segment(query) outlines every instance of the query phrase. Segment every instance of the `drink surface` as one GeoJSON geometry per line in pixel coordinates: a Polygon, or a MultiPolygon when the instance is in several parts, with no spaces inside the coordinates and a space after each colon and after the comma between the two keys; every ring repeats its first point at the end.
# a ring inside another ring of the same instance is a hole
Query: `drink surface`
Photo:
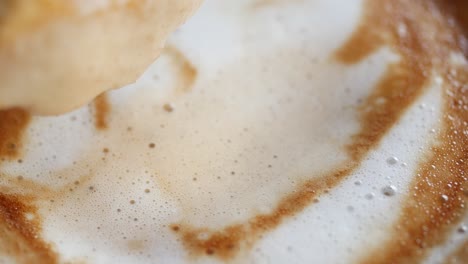
{"type": "Polygon", "coordinates": [[[5,260],[84,263],[425,263],[461,263],[466,262],[468,181],[466,177],[468,104],[465,31],[454,7],[443,1],[318,1],[214,1],[207,1],[193,20],[174,34],[160,59],[134,84],[101,97],[91,105],[60,117],[31,118],[21,110],[1,112],[0,152],[2,156],[0,187],[0,244],[5,260]]]}

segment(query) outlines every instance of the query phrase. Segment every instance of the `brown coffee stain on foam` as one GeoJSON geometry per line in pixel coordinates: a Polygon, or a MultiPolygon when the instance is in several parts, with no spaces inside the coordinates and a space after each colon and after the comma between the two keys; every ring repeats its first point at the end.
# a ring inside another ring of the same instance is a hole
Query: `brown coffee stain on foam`
{"type": "MultiPolygon", "coordinates": [[[[57,257],[48,244],[41,240],[39,236],[40,230],[40,220],[36,212],[36,208],[30,205],[28,197],[22,197],[13,195],[5,194],[3,188],[0,191],[0,253],[12,257],[18,263],[57,263],[57,257]],[[29,220],[26,216],[27,214],[35,217],[29,220]]],[[[31,118],[28,112],[20,109],[12,109],[0,111],[0,158],[3,160],[17,159],[21,152],[23,136],[31,118]]],[[[3,173],[0,173],[0,177],[4,178],[3,173]]]]}
{"type": "Polygon", "coordinates": [[[198,257],[204,255],[216,257],[223,260],[228,260],[235,257],[242,249],[248,249],[266,233],[277,227],[288,218],[300,212],[313,201],[315,197],[326,192],[329,189],[333,187],[345,176],[349,174],[353,169],[357,167],[357,163],[351,163],[349,167],[343,166],[344,168],[335,172],[320,178],[307,181],[295,192],[283,198],[270,214],[260,214],[249,219],[244,223],[228,226],[220,230],[213,230],[209,228],[196,228],[182,224],[174,224],[170,226],[173,232],[179,234],[182,239],[183,244],[188,251],[191,257],[198,257]]]}
{"type": "MultiPolygon", "coordinates": [[[[457,40],[459,31],[448,24],[446,16],[436,8],[433,1],[375,0],[367,0],[362,22],[350,39],[336,53],[334,58],[345,64],[355,64],[385,45],[401,56],[400,61],[390,65],[382,78],[360,108],[360,122],[361,128],[347,147],[349,161],[331,173],[309,180],[297,187],[295,192],[284,197],[271,213],[256,215],[244,222],[232,225],[219,230],[202,227],[195,227],[182,223],[172,225],[171,229],[179,235],[190,256],[195,257],[206,255],[225,260],[233,258],[243,249],[248,249],[266,233],[277,227],[290,217],[300,212],[306,207],[319,195],[336,186],[357,167],[370,150],[379,143],[381,139],[399,119],[409,106],[418,98],[429,83],[433,70],[447,70],[441,67],[446,61],[451,51],[460,51],[460,44],[457,40]]],[[[457,155],[461,153],[466,156],[468,152],[464,149],[468,144],[464,130],[458,124],[458,134],[447,135],[454,152],[448,154],[454,160],[438,159],[436,165],[445,166],[453,161],[454,166],[445,167],[444,172],[456,171],[458,175],[452,179],[454,185],[464,179],[461,175],[466,168],[460,168],[461,160],[457,155]]],[[[442,188],[449,197],[449,202],[443,205],[447,214],[455,218],[462,202],[456,200],[460,191],[450,191],[442,188]]],[[[405,256],[389,250],[386,258],[369,257],[370,263],[379,263],[377,259],[392,261],[405,256]]],[[[466,112],[460,111],[459,115],[453,116],[456,123],[466,119],[466,112]]],[[[461,89],[454,91],[466,98],[466,90],[461,89]]],[[[406,252],[413,254],[418,248],[410,247],[406,252]]],[[[426,212],[419,212],[424,219],[426,212]]],[[[434,228],[445,226],[444,222],[434,228]]],[[[436,229],[436,233],[444,232],[440,229],[436,229]]],[[[387,248],[393,248],[390,244],[387,248]]]]}
{"type": "Polygon", "coordinates": [[[246,225],[233,225],[218,231],[214,231],[207,228],[202,228],[196,229],[189,227],[182,226],[178,224],[175,224],[170,227],[176,233],[180,232],[185,247],[190,250],[191,257],[195,257],[201,255],[215,256],[222,259],[229,259],[235,256],[241,249],[240,241],[244,241],[247,243],[253,243],[248,239],[251,235],[246,225]],[[203,235],[210,235],[205,240],[203,235]]]}
{"type": "Polygon", "coordinates": [[[387,40],[393,37],[390,30],[394,31],[391,24],[387,25],[386,31],[382,31],[382,28],[385,27],[385,22],[390,23],[382,20],[391,20],[392,18],[381,17],[382,12],[374,12],[370,10],[377,10],[378,6],[383,2],[379,0],[377,1],[366,1],[360,23],[357,29],[344,45],[336,51],[334,55],[338,61],[348,64],[354,64],[359,62],[371,54],[375,52],[385,44],[385,38],[388,37],[387,40]],[[374,24],[369,24],[370,21],[374,24]]]}
{"type": "Polygon", "coordinates": [[[94,99],[93,103],[94,109],[94,120],[95,128],[98,130],[104,130],[108,128],[108,118],[111,108],[108,98],[106,93],[103,93],[94,99]]]}
{"type": "MultiPolygon", "coordinates": [[[[37,211],[36,204],[41,204],[41,210],[52,210],[60,204],[49,201],[59,201],[74,192],[84,188],[90,190],[89,182],[95,175],[92,171],[82,175],[56,188],[46,185],[41,184],[32,180],[16,176],[7,175],[0,171],[0,177],[3,182],[0,186],[0,255],[4,255],[12,258],[18,263],[58,263],[58,254],[53,250],[52,246],[41,238],[42,225],[41,216],[37,211]],[[34,216],[30,221],[28,216],[34,216]]],[[[57,177],[73,175],[73,168],[66,168],[54,173],[51,177],[57,177]]]]}
{"type": "Polygon", "coordinates": [[[169,56],[172,60],[175,65],[175,71],[177,82],[176,80],[175,94],[176,96],[190,92],[196,80],[198,74],[198,70],[182,52],[176,47],[171,45],[167,45],[164,50],[164,54],[169,56]]]}
{"type": "MultiPolygon", "coordinates": [[[[70,183],[57,190],[53,190],[48,186],[42,185],[32,180],[24,178],[20,175],[13,177],[4,173],[0,167],[0,178],[5,184],[0,185],[0,254],[10,257],[17,263],[58,263],[58,257],[49,244],[42,240],[40,236],[41,232],[41,220],[36,208],[33,203],[42,199],[47,199],[59,197],[76,188],[75,183],[70,183]],[[18,195],[14,193],[23,193],[26,195],[18,195]]],[[[19,109],[12,109],[10,110],[0,111],[0,158],[4,160],[10,160],[18,157],[21,153],[21,149],[23,142],[24,133],[31,119],[30,115],[26,111],[19,109]]],[[[86,183],[92,176],[90,175],[80,176],[79,182],[86,183]]],[[[62,171],[63,175],[67,175],[67,171],[62,171]]]]}
{"type": "Polygon", "coordinates": [[[5,195],[0,193],[0,253],[13,257],[17,263],[58,263],[57,256],[48,244],[39,238],[41,229],[40,220],[36,212],[36,208],[30,205],[25,202],[26,198],[12,195],[5,195]],[[35,217],[30,220],[27,215],[35,217]]]}
{"type": "MultiPolygon", "coordinates": [[[[444,103],[444,112],[441,125],[443,129],[439,135],[439,141],[433,145],[427,158],[421,165],[414,179],[399,218],[393,228],[394,234],[380,247],[363,259],[362,263],[415,263],[421,261],[433,247],[445,242],[449,232],[461,219],[467,209],[467,198],[464,192],[468,178],[466,174],[468,170],[468,137],[467,133],[468,121],[468,91],[466,85],[468,81],[468,64],[450,66],[448,51],[452,50],[460,52],[464,51],[463,42],[457,41],[464,37],[459,26],[449,26],[449,14],[439,15],[432,1],[427,1],[427,8],[432,11],[434,19],[441,24],[445,23],[446,32],[436,31],[434,39],[439,47],[446,49],[446,53],[426,53],[420,54],[435,61],[434,67],[442,74],[445,84],[444,103]],[[453,36],[447,40],[447,33],[453,36]],[[445,37],[437,40],[437,36],[445,37]]],[[[428,67],[426,72],[432,69],[428,67]]]]}
{"type": "Polygon", "coordinates": [[[416,263],[425,257],[430,249],[445,242],[449,233],[462,218],[468,207],[468,198],[464,193],[468,179],[468,138],[467,132],[468,122],[468,93],[466,85],[468,81],[468,68],[468,67],[451,68],[446,74],[447,89],[445,108],[442,124],[443,130],[439,136],[439,142],[432,147],[429,156],[426,161],[422,163],[412,184],[399,218],[393,228],[394,235],[384,244],[367,257],[362,263],[416,263]],[[456,72],[457,77],[453,76],[450,72],[456,72]]]}
{"type": "Polygon", "coordinates": [[[360,121],[361,125],[360,132],[355,135],[352,144],[348,145],[348,152],[355,159],[361,159],[382,135],[392,127],[394,123],[406,110],[409,105],[420,96],[429,81],[432,64],[432,57],[427,54],[447,55],[447,51],[433,46],[439,46],[438,41],[423,33],[428,29],[433,30],[441,27],[436,20],[429,16],[428,11],[421,1],[369,1],[366,4],[361,24],[345,45],[338,50],[335,55],[338,60],[347,64],[355,64],[386,45],[401,57],[399,61],[389,65],[384,75],[359,109],[361,113],[360,121]]]}
{"type": "Polygon", "coordinates": [[[7,195],[8,194],[18,193],[18,190],[21,190],[22,193],[26,195],[29,194],[34,194],[38,195],[43,196],[52,192],[49,186],[44,185],[40,184],[33,180],[24,178],[25,177],[19,176],[13,177],[13,176],[6,174],[0,171],[0,179],[2,180],[2,184],[0,186],[0,193],[7,195]]]}
{"type": "Polygon", "coordinates": [[[30,114],[24,110],[20,109],[12,109],[0,111],[0,160],[13,159],[18,157],[21,151],[23,136],[24,133],[31,119],[30,114]]]}
{"type": "MultiPolygon", "coordinates": [[[[78,175],[78,176],[71,179],[62,185],[55,187],[51,187],[50,185],[42,184],[34,180],[22,178],[19,176],[14,176],[6,174],[0,172],[0,178],[2,178],[2,183],[0,186],[0,193],[7,195],[21,194],[21,196],[35,201],[36,202],[54,200],[59,200],[73,192],[86,187],[95,175],[92,171],[91,172],[78,175]]],[[[62,178],[74,174],[73,168],[69,167],[53,173],[50,177],[53,178],[62,178]]],[[[44,207],[54,207],[51,205],[44,205],[44,207]]],[[[95,157],[90,157],[97,159],[95,157]]]]}
{"type": "Polygon", "coordinates": [[[467,263],[468,257],[468,240],[467,240],[463,243],[445,259],[443,263],[446,264],[463,264],[467,263]]]}

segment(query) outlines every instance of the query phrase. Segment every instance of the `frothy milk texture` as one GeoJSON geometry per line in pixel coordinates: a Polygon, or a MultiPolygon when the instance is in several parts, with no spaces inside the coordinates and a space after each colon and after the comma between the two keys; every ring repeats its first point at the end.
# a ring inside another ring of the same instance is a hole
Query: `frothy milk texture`
{"type": "Polygon", "coordinates": [[[392,224],[396,219],[421,157],[436,139],[442,107],[441,84],[436,72],[424,93],[373,151],[349,177],[335,188],[328,190],[336,170],[356,166],[347,148],[361,128],[361,116],[386,103],[386,97],[377,98],[372,104],[364,103],[386,72],[387,66],[401,61],[400,55],[385,45],[355,65],[344,65],[330,57],[351,35],[362,17],[361,1],[256,1],[212,1],[208,2],[190,23],[174,35],[167,50],[136,84],[108,94],[107,129],[96,129],[95,107],[84,108],[64,116],[51,118],[34,118],[26,136],[21,161],[4,162],[1,168],[0,189],[5,195],[21,194],[38,207],[38,213],[32,216],[42,221],[42,238],[51,244],[61,260],[90,263],[139,262],[144,263],[245,262],[302,263],[305,259],[320,263],[342,263],[344,259],[358,261],[369,249],[392,235],[392,224]],[[257,216],[266,216],[277,211],[278,206],[288,217],[271,218],[283,223],[269,233],[256,230],[257,216]],[[305,185],[309,194],[321,190],[322,195],[311,201],[298,198],[294,203],[284,205],[284,199],[304,190],[305,185]],[[208,240],[213,242],[200,255],[197,246],[208,240]],[[287,213],[303,202],[304,211],[287,213]],[[382,192],[389,186],[393,187],[391,197],[382,192]],[[238,225],[234,232],[223,228],[238,225]],[[221,251],[232,246],[232,254],[221,251]],[[213,31],[223,37],[213,37],[213,31]]]}

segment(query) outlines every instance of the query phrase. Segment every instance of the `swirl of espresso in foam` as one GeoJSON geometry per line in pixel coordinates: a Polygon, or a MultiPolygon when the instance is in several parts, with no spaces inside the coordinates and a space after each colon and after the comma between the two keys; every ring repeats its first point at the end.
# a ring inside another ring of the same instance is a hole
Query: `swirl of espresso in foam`
{"type": "MultiPolygon", "coordinates": [[[[343,17],[322,32],[317,21],[310,18],[310,13],[330,14],[343,1],[305,1],[291,4],[273,0],[274,5],[217,1],[208,3],[193,25],[204,25],[209,33],[216,28],[217,14],[223,18],[228,34],[218,31],[223,44],[206,52],[213,57],[198,58],[205,45],[194,52],[172,46],[137,85],[111,93],[94,104],[94,117],[86,108],[59,118],[34,118],[26,132],[29,117],[20,111],[3,113],[11,133],[0,134],[6,150],[1,170],[0,226],[9,239],[0,240],[13,258],[28,262],[24,250],[43,263],[67,261],[99,262],[106,258],[127,262],[169,261],[175,263],[204,261],[281,262],[297,257],[322,263],[335,260],[362,263],[419,263],[444,246],[451,231],[462,233],[464,228],[456,228],[466,213],[466,207],[467,99],[466,38],[444,3],[436,1],[379,1],[365,1],[355,29],[352,17],[343,17]],[[381,172],[394,174],[391,196],[375,193],[374,188],[384,189],[381,172]],[[432,98],[434,107],[414,104],[422,98],[432,98]],[[389,159],[388,154],[402,150],[408,154],[389,159]],[[6,141],[25,148],[11,152],[6,141]],[[329,38],[331,32],[342,32],[344,37],[329,38]],[[212,13],[213,18],[203,16],[211,10],[225,10],[212,13]],[[239,33],[237,23],[249,29],[239,33]],[[429,144],[422,155],[417,150],[429,144]],[[392,141],[397,136],[411,138],[392,141]],[[235,54],[229,57],[222,48],[235,54]],[[387,141],[397,145],[393,150],[387,141]],[[376,162],[376,167],[369,166],[370,161],[376,162]]],[[[460,242],[448,254],[449,260],[466,259],[463,248],[467,237],[460,236],[460,242]]],[[[174,42],[185,40],[182,33],[174,42]]]]}

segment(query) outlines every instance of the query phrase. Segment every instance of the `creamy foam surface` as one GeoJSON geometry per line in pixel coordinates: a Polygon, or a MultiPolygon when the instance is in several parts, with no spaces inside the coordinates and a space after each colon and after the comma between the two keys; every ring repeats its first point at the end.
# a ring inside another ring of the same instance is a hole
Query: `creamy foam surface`
{"type": "MultiPolygon", "coordinates": [[[[245,221],[258,214],[268,214],[285,195],[292,193],[304,182],[327,174],[350,161],[345,148],[359,128],[358,109],[383,74],[388,64],[399,61],[400,57],[385,47],[356,65],[347,66],[329,59],[352,33],[361,16],[360,1],[347,1],[344,9],[342,1],[274,1],[271,5],[253,1],[208,1],[194,20],[174,35],[167,50],[136,84],[108,94],[110,108],[106,130],[95,130],[93,108],[84,108],[64,116],[51,118],[34,118],[28,131],[21,163],[16,161],[3,163],[0,184],[3,193],[22,193],[34,197],[43,226],[42,237],[50,243],[64,261],[97,263],[130,262],[152,263],[217,262],[222,260],[210,258],[192,258],[180,238],[169,227],[175,223],[200,228],[216,229],[245,221]]],[[[368,248],[387,238],[419,161],[435,138],[441,111],[440,85],[436,74],[428,89],[356,171],[336,188],[321,196],[303,211],[264,237],[229,261],[238,262],[301,262],[305,259],[321,263],[340,263],[345,259],[358,259],[368,248]]]]}

